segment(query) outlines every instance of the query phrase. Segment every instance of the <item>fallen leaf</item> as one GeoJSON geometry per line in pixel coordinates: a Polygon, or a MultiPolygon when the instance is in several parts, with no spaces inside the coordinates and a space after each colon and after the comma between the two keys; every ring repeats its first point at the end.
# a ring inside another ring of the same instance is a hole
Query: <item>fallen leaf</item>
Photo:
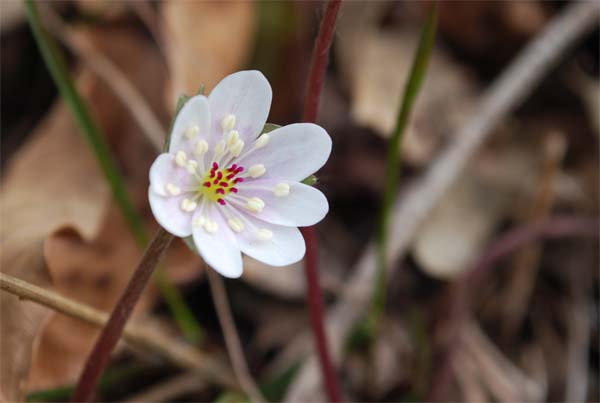
{"type": "Polygon", "coordinates": [[[244,66],[251,55],[255,31],[255,3],[246,1],[209,2],[197,1],[169,1],[161,4],[161,11],[170,71],[171,87],[166,99],[168,108],[173,108],[179,95],[184,94],[195,94],[203,84],[207,93],[223,78],[244,66]]]}
{"type": "Polygon", "coordinates": [[[541,157],[534,146],[516,144],[492,145],[476,159],[449,190],[418,231],[413,244],[415,259],[427,274],[440,279],[448,279],[457,276],[473,264],[499,223],[515,205],[514,200],[522,202],[529,200],[534,194],[523,190],[535,188],[541,157]]]}
{"type": "MultiPolygon", "coordinates": [[[[47,235],[60,228],[68,226],[86,237],[91,237],[97,231],[109,199],[108,190],[87,145],[76,132],[69,113],[63,104],[58,104],[40,126],[30,140],[12,159],[6,173],[1,196],[1,214],[0,242],[2,246],[1,271],[43,287],[50,287],[51,281],[42,251],[42,244],[47,235]]],[[[0,346],[2,350],[2,375],[1,390],[2,398],[9,401],[22,400],[36,338],[50,311],[31,302],[20,301],[16,298],[2,293],[2,323],[0,334],[0,346]]]]}
{"type": "MultiPolygon", "coordinates": [[[[127,283],[143,252],[135,240],[116,205],[111,204],[100,221],[93,236],[83,238],[73,231],[61,231],[54,234],[47,240],[45,251],[49,269],[56,289],[66,296],[109,312],[127,283]]],[[[148,172],[155,153],[130,115],[106,85],[88,71],[83,71],[79,87],[83,97],[88,100],[97,121],[101,126],[113,148],[127,181],[128,189],[136,207],[147,221],[147,233],[151,234],[158,229],[147,204],[148,172]]],[[[44,330],[34,359],[29,381],[31,389],[50,388],[75,381],[98,333],[98,329],[62,315],[54,315],[44,330]]],[[[164,118],[166,114],[162,107],[163,80],[158,79],[161,67],[157,52],[147,40],[134,29],[113,28],[78,32],[114,61],[149,100],[150,105],[164,118]]],[[[164,262],[172,279],[187,281],[198,276],[199,259],[180,243],[174,243],[164,262]]],[[[150,307],[158,294],[155,284],[150,283],[134,313],[139,316],[150,307]]],[[[71,121],[70,111],[63,110],[59,119],[68,122],[62,127],[56,129],[81,142],[81,135],[71,121]]],[[[78,183],[80,191],[85,192],[94,182],[78,183]]],[[[96,165],[95,158],[88,155],[89,163],[96,165]]],[[[61,156],[64,161],[69,159],[69,154],[61,156]]],[[[104,177],[98,179],[104,187],[104,177]]],[[[52,193],[47,189],[45,197],[52,193]]],[[[53,164],[61,164],[60,160],[53,164]]]]}

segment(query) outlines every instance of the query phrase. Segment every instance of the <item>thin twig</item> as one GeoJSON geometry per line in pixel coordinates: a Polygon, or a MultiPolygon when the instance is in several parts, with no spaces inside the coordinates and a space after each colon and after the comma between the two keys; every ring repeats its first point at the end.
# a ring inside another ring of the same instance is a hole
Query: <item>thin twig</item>
{"type": "Polygon", "coordinates": [[[212,295],[215,305],[219,322],[221,326],[225,339],[226,345],[233,369],[240,384],[247,395],[251,398],[253,402],[266,402],[250,373],[244,354],[228,300],[223,280],[217,273],[206,267],[206,273],[207,273],[212,295]]]}
{"type": "MultiPolygon", "coordinates": [[[[322,374],[328,397],[330,402],[341,402],[340,388],[329,350],[324,323],[324,306],[318,271],[318,242],[316,230],[313,226],[301,229],[306,243],[305,272],[307,287],[307,296],[312,330],[318,354],[322,374]]],[[[307,122],[315,122],[324,82],[330,47],[333,39],[338,12],[341,4],[341,0],[330,0],[327,5],[326,11],[321,23],[313,51],[309,76],[307,94],[305,100],[303,120],[307,122]]]]}
{"type": "Polygon", "coordinates": [[[105,368],[112,352],[123,332],[125,325],[151,276],[164,253],[173,240],[173,236],[164,230],[160,228],[150,244],[122,294],[116,304],[94,347],[87,360],[72,397],[73,402],[87,402],[91,400],[101,374],[105,368]]]}
{"type": "Polygon", "coordinates": [[[128,109],[146,137],[156,150],[161,150],[164,140],[166,131],[142,95],[119,67],[95,47],[90,41],[64,23],[49,5],[44,5],[44,19],[47,26],[52,32],[96,74],[97,74],[122,102],[123,106],[128,109]]]}
{"type": "MultiPolygon", "coordinates": [[[[148,326],[132,323],[128,323],[123,333],[123,339],[127,342],[148,351],[154,352],[173,364],[182,368],[203,373],[208,377],[225,386],[234,388],[238,387],[234,380],[230,370],[200,351],[148,326]]],[[[108,322],[108,313],[101,311],[90,306],[71,299],[52,291],[50,291],[9,275],[0,272],[0,289],[16,296],[21,299],[28,300],[51,309],[57,312],[95,326],[102,327],[108,322]]]]}
{"type": "MultiPolygon", "coordinates": [[[[513,109],[524,100],[545,75],[555,66],[559,58],[572,43],[597,25],[600,3],[591,1],[573,4],[547,26],[545,30],[527,46],[486,92],[472,118],[453,138],[454,142],[448,147],[431,167],[420,182],[404,198],[396,203],[392,214],[393,220],[389,253],[390,261],[397,261],[404,255],[420,225],[462,171],[471,158],[489,136],[493,128],[513,109]]],[[[340,301],[328,311],[327,320],[328,332],[332,337],[334,358],[339,362],[343,349],[343,341],[358,319],[364,315],[368,306],[371,287],[376,272],[374,244],[370,244],[364,252],[347,283],[340,301]]],[[[313,359],[305,363],[285,399],[296,401],[308,401],[316,389],[319,381],[313,359]]]]}

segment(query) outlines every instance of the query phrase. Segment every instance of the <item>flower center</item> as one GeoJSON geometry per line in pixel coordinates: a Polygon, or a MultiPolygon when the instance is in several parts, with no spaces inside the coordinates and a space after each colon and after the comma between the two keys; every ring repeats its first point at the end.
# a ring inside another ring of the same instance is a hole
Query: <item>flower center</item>
{"type": "Polygon", "coordinates": [[[202,194],[209,200],[223,205],[227,204],[223,198],[232,192],[237,194],[238,190],[235,186],[236,184],[244,181],[244,178],[238,176],[244,171],[244,167],[234,164],[227,168],[226,169],[220,168],[217,162],[213,162],[211,169],[206,174],[198,191],[202,194]]]}

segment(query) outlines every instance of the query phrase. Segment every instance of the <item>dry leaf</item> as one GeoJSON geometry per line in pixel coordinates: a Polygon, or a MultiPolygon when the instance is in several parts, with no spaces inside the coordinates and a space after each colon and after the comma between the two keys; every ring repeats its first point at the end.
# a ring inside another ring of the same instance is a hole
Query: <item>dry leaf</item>
{"type": "MultiPolygon", "coordinates": [[[[94,237],[83,239],[71,231],[63,231],[55,234],[47,241],[46,256],[56,289],[64,295],[109,312],[124,288],[142,253],[116,205],[112,206],[101,221],[94,237]]],[[[101,124],[108,139],[113,144],[123,172],[127,175],[129,191],[137,207],[148,221],[148,233],[152,234],[157,228],[147,205],[148,170],[155,153],[125,108],[120,103],[109,88],[88,72],[83,72],[87,82],[79,86],[83,96],[93,108],[97,122],[101,124]]],[[[30,376],[30,388],[35,389],[48,388],[74,381],[79,373],[98,332],[96,328],[61,315],[55,315],[44,330],[30,376]]],[[[135,30],[112,28],[79,32],[122,68],[125,73],[148,99],[152,107],[160,111],[163,87],[160,71],[161,67],[156,50],[135,30]]],[[[165,264],[179,280],[189,280],[198,276],[199,259],[178,242],[169,252],[165,264]]],[[[147,310],[157,294],[155,284],[150,284],[137,307],[135,314],[139,314],[147,310]]],[[[59,130],[80,140],[80,134],[70,121],[70,112],[63,111],[69,124],[59,130]]],[[[95,182],[82,184],[82,192],[95,182]]],[[[96,164],[95,159],[91,157],[91,164],[96,164]]],[[[68,159],[69,155],[63,155],[61,159],[68,159]]],[[[99,183],[105,183],[102,176],[99,183]]]]}
{"type": "MultiPolygon", "coordinates": [[[[62,227],[69,226],[89,238],[97,231],[108,202],[108,191],[88,146],[76,132],[69,113],[63,104],[58,104],[44,121],[28,143],[13,157],[4,181],[1,199],[1,217],[0,242],[2,246],[2,271],[44,287],[49,287],[51,283],[42,252],[42,243],[48,234],[62,227]]],[[[14,297],[2,294],[2,325],[0,333],[2,353],[2,398],[13,402],[23,398],[25,380],[29,371],[31,351],[40,328],[49,312],[30,302],[21,302],[14,297]]]]}
{"type": "Polygon", "coordinates": [[[246,1],[208,2],[198,1],[169,1],[161,4],[161,10],[169,65],[171,73],[171,89],[167,96],[167,106],[172,109],[176,100],[180,94],[195,94],[203,83],[207,93],[224,77],[244,66],[251,54],[255,30],[255,3],[246,1]]]}
{"type": "Polygon", "coordinates": [[[519,143],[506,145],[493,145],[479,156],[448,191],[438,205],[423,224],[417,234],[413,243],[413,250],[417,261],[426,273],[437,278],[446,279],[455,277],[471,266],[479,255],[499,223],[515,205],[515,201],[526,204],[533,195],[539,174],[540,156],[535,146],[519,143]]]}

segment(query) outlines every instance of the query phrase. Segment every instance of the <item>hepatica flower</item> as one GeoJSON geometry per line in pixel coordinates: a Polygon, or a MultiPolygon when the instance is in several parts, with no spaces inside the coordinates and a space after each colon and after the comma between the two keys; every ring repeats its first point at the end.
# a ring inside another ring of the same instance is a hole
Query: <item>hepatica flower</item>
{"type": "Polygon", "coordinates": [[[331,151],[331,139],[324,129],[314,124],[307,123],[293,124],[262,134],[271,105],[272,91],[266,78],[259,71],[243,71],[228,76],[216,86],[209,96],[198,95],[190,99],[179,112],[173,124],[168,152],[159,155],[150,169],[149,201],[153,213],[159,224],[172,234],[179,237],[192,237],[194,245],[207,264],[223,275],[229,277],[239,277],[243,270],[241,252],[271,266],[283,266],[299,261],[305,254],[305,243],[297,227],[314,225],[328,213],[328,202],[319,190],[300,182],[324,165],[331,151]]]}

